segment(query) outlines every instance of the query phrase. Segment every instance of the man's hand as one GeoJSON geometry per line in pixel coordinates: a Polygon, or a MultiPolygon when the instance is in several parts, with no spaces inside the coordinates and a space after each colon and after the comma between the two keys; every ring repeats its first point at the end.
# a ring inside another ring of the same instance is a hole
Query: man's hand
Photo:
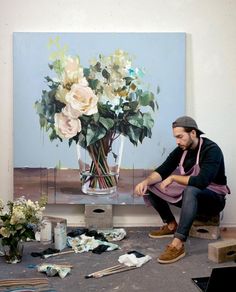
{"type": "Polygon", "coordinates": [[[146,192],[148,187],[148,182],[145,180],[136,185],[135,190],[134,188],[134,193],[139,196],[141,196],[145,195],[146,192]]]}
{"type": "Polygon", "coordinates": [[[152,172],[146,179],[142,181],[138,184],[136,186],[134,190],[134,193],[139,196],[144,196],[146,193],[149,185],[151,185],[161,181],[162,178],[161,177],[158,172],[152,172]]]}

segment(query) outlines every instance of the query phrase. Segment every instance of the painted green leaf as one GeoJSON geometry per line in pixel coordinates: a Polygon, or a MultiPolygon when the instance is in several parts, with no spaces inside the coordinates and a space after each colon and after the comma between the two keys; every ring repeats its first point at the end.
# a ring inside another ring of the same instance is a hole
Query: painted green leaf
{"type": "Polygon", "coordinates": [[[142,115],[138,112],[138,113],[127,118],[128,122],[133,125],[137,127],[142,128],[143,124],[143,119],[142,115]]]}
{"type": "Polygon", "coordinates": [[[128,136],[130,141],[136,146],[137,146],[139,140],[140,132],[141,134],[141,129],[137,127],[134,127],[130,126],[128,127],[127,128],[127,136],[128,136]]]}
{"type": "Polygon", "coordinates": [[[88,77],[90,73],[90,69],[88,68],[84,68],[83,71],[85,77],[88,77]]]}
{"type": "Polygon", "coordinates": [[[93,144],[97,141],[102,138],[106,135],[106,129],[104,128],[100,128],[94,127],[93,129],[90,125],[87,130],[86,138],[87,144],[87,146],[93,144]]]}
{"type": "Polygon", "coordinates": [[[110,118],[108,118],[100,117],[99,121],[107,130],[111,129],[114,125],[114,120],[110,118]]]}
{"type": "Polygon", "coordinates": [[[151,129],[154,125],[154,120],[151,114],[149,113],[144,113],[143,116],[143,124],[146,128],[151,129]]]}
{"type": "Polygon", "coordinates": [[[140,103],[143,107],[144,106],[150,105],[150,104],[154,99],[155,97],[153,93],[148,91],[145,91],[145,93],[144,91],[140,97],[140,103]]]}
{"type": "Polygon", "coordinates": [[[110,73],[105,69],[103,69],[102,72],[102,76],[108,80],[110,79],[110,73]]]}

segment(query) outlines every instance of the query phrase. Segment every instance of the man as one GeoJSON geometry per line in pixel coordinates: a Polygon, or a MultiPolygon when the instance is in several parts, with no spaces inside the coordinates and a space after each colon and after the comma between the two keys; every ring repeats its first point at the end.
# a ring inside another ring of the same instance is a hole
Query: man
{"type": "Polygon", "coordinates": [[[172,263],[180,259],[185,256],[184,242],[186,241],[193,222],[198,214],[211,216],[219,214],[225,208],[225,195],[230,192],[227,186],[227,180],[225,174],[224,158],[221,150],[217,144],[207,138],[201,138],[203,132],[199,129],[195,120],[188,116],[184,116],[179,118],[172,124],[173,134],[178,146],[173,150],[162,164],[144,180],[135,186],[135,193],[140,196],[144,196],[144,200],[155,208],[165,224],[161,229],[148,233],[151,238],[174,237],[172,241],[166,248],[164,252],[157,259],[159,263],[172,263]],[[170,203],[181,208],[179,221],[178,225],[170,208],[170,203]]]}

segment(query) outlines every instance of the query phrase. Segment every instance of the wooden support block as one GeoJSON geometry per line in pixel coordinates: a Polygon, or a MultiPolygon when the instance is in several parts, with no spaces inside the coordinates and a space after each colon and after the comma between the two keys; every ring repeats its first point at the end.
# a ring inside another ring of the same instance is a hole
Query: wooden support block
{"type": "Polygon", "coordinates": [[[206,239],[215,239],[215,240],[219,238],[220,236],[220,230],[219,226],[194,226],[194,224],[191,228],[189,235],[193,237],[201,238],[206,239]]]}
{"type": "Polygon", "coordinates": [[[236,242],[235,238],[230,240],[219,241],[217,242],[208,244],[208,259],[214,262],[219,263],[225,262],[228,261],[232,261],[236,259],[236,242]]]}
{"type": "Polygon", "coordinates": [[[112,205],[85,205],[85,225],[87,228],[94,229],[104,229],[113,228],[113,220],[112,205]]]}
{"type": "Polygon", "coordinates": [[[216,216],[211,217],[203,216],[198,216],[194,222],[193,223],[192,227],[191,227],[189,235],[193,237],[201,238],[206,239],[218,239],[220,236],[220,226],[219,228],[220,222],[220,216],[218,215],[216,216]]]}

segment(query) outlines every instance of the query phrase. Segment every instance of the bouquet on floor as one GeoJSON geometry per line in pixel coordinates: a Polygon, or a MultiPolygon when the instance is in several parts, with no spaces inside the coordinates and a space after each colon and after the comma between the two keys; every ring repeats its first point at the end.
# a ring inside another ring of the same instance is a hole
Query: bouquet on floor
{"type": "Polygon", "coordinates": [[[15,246],[21,241],[25,241],[28,239],[35,239],[35,231],[38,230],[42,222],[42,218],[46,203],[47,202],[45,197],[42,197],[40,201],[34,202],[30,200],[26,200],[23,196],[13,201],[8,201],[5,206],[0,199],[0,238],[2,238],[2,245],[15,246]]]}

